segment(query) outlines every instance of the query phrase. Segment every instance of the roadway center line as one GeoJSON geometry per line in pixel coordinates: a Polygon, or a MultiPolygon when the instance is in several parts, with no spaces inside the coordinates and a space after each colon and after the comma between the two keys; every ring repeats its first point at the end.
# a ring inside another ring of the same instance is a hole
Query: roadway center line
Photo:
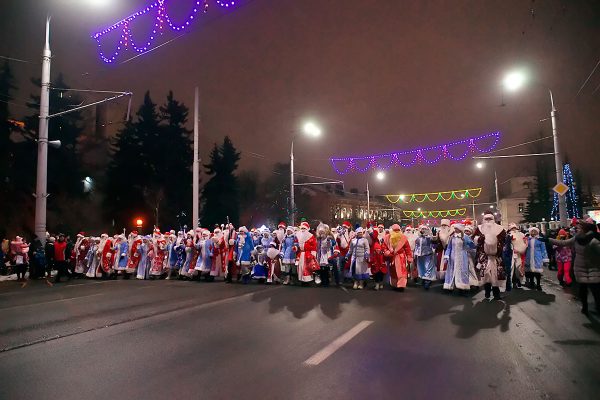
{"type": "Polygon", "coordinates": [[[44,306],[50,304],[63,302],[68,301],[81,299],[85,299],[98,296],[105,294],[106,293],[96,293],[82,296],[66,298],[51,300],[50,301],[34,303],[21,305],[12,306],[4,308],[0,308],[0,312],[4,311],[9,310],[28,307],[40,306],[44,306]]]}
{"type": "Polygon", "coordinates": [[[315,366],[318,365],[325,360],[348,342],[366,328],[374,322],[365,320],[360,322],[348,331],[341,336],[336,339],[320,351],[316,353],[304,362],[305,365],[315,366]]]}

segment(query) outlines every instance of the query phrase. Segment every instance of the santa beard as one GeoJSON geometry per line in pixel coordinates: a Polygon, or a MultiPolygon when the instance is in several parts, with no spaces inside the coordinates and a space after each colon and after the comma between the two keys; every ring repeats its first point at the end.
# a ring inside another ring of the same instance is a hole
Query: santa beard
{"type": "Polygon", "coordinates": [[[350,240],[349,235],[348,233],[344,231],[345,232],[340,233],[338,237],[340,242],[340,247],[343,249],[347,249],[350,244],[350,240]]]}
{"type": "Polygon", "coordinates": [[[449,237],[452,232],[451,233],[451,228],[446,226],[442,226],[438,232],[438,236],[445,248],[447,246],[449,237]]]}
{"type": "Polygon", "coordinates": [[[501,225],[497,224],[493,221],[486,221],[478,227],[480,231],[484,236],[484,252],[489,255],[495,255],[497,252],[498,238],[497,236],[501,233],[503,229],[501,225]]]}
{"type": "Polygon", "coordinates": [[[310,239],[313,236],[309,231],[301,230],[300,231],[296,233],[296,236],[300,245],[303,246],[306,241],[310,239]]]}
{"type": "Polygon", "coordinates": [[[401,232],[392,231],[390,234],[390,243],[393,249],[394,248],[395,248],[400,241],[403,235],[403,233],[401,232]]]}

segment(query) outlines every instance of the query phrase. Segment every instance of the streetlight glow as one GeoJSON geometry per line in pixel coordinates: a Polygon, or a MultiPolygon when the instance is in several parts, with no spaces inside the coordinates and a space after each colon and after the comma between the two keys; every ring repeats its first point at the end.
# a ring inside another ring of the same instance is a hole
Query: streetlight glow
{"type": "Polygon", "coordinates": [[[311,121],[306,123],[305,122],[303,129],[304,133],[310,136],[316,137],[320,136],[322,132],[320,127],[313,122],[311,121]]]}
{"type": "Polygon", "coordinates": [[[376,173],[376,179],[380,181],[381,181],[385,179],[385,173],[381,171],[380,171],[376,173]]]}
{"type": "Polygon", "coordinates": [[[88,0],[88,1],[92,6],[99,7],[103,7],[108,5],[112,0],[88,0]]]}
{"type": "Polygon", "coordinates": [[[479,169],[483,169],[485,167],[485,163],[481,161],[479,161],[474,165],[479,169]]]}
{"type": "Polygon", "coordinates": [[[503,85],[507,90],[511,91],[515,91],[521,88],[525,82],[525,74],[520,71],[513,71],[506,75],[503,81],[503,85]]]}

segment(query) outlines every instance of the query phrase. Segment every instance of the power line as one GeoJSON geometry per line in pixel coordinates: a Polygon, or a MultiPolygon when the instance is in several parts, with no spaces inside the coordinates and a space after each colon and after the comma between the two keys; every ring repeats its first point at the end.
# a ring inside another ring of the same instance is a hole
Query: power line
{"type": "MultiPolygon", "coordinates": [[[[590,79],[600,64],[600,58],[590,73],[587,78],[581,86],[578,91],[575,97],[577,98],[581,92],[587,84],[590,79]]],[[[597,88],[596,89],[597,91],[597,88]]]]}

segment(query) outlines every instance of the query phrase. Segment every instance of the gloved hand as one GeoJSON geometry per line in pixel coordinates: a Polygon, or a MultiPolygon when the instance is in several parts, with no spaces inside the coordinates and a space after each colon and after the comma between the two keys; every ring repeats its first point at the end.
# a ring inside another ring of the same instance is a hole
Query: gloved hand
{"type": "Polygon", "coordinates": [[[539,236],[537,239],[541,242],[546,243],[550,242],[548,241],[550,240],[546,237],[539,236]]]}

